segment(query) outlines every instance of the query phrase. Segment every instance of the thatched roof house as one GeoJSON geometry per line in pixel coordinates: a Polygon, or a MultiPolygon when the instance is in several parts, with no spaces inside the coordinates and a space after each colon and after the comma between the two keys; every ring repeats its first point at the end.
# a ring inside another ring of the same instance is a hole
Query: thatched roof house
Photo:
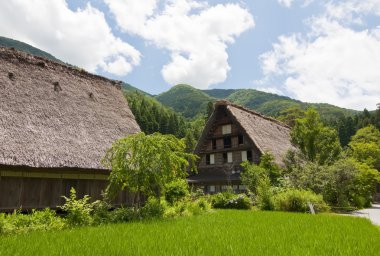
{"type": "Polygon", "coordinates": [[[138,133],[140,129],[134,118],[122,93],[120,83],[42,58],[5,48],[0,48],[0,202],[0,209],[5,209],[17,207],[33,208],[38,207],[55,206],[61,202],[60,196],[67,193],[71,186],[76,187],[79,193],[98,197],[102,188],[104,188],[106,176],[108,172],[100,162],[113,141],[132,133],[138,133]]]}
{"type": "Polygon", "coordinates": [[[233,185],[236,190],[244,190],[244,187],[240,186],[240,180],[241,162],[248,160],[255,163],[259,163],[261,155],[266,152],[271,153],[275,158],[276,164],[283,165],[283,158],[288,150],[293,148],[290,137],[290,128],[284,124],[272,118],[264,116],[256,112],[224,100],[220,100],[215,103],[213,112],[208,121],[196,147],[195,152],[200,158],[198,169],[199,173],[189,178],[189,182],[204,187],[207,192],[218,192],[228,185],[233,185]]]}

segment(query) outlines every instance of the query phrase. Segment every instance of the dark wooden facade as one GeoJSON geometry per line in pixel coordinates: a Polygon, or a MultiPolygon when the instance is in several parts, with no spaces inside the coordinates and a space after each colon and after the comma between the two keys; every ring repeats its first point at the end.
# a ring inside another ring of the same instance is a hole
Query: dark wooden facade
{"type": "Polygon", "coordinates": [[[198,143],[197,149],[195,153],[200,157],[198,164],[198,174],[193,176],[189,177],[189,183],[196,187],[201,188],[207,193],[214,193],[224,191],[228,187],[232,187],[234,191],[239,192],[244,191],[245,187],[241,185],[240,178],[240,173],[242,170],[241,163],[247,160],[254,163],[258,163],[260,159],[261,154],[259,150],[247,135],[245,131],[231,114],[227,111],[226,106],[218,106],[215,111],[213,121],[210,128],[207,133],[198,143]]]}
{"type": "MultiPolygon", "coordinates": [[[[65,200],[62,196],[69,196],[71,187],[76,190],[78,199],[88,194],[91,198],[91,202],[102,198],[101,196],[107,185],[108,170],[99,170],[68,168],[39,168],[8,166],[0,166],[0,211],[11,211],[14,209],[21,209],[25,210],[47,208],[56,208],[64,204],[65,200]]],[[[133,199],[132,193],[122,192],[114,201],[114,205],[127,205],[131,203],[133,199]]]]}

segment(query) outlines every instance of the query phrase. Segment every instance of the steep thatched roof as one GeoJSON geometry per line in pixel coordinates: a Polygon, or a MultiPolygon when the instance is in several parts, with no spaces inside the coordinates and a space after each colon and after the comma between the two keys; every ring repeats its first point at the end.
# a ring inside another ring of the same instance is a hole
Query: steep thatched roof
{"type": "MultiPolygon", "coordinates": [[[[206,125],[206,127],[202,135],[200,142],[206,137],[212,124],[215,120],[216,112],[221,107],[225,107],[236,122],[244,130],[246,134],[262,153],[268,152],[272,154],[275,158],[276,163],[281,164],[284,156],[289,149],[293,149],[290,136],[290,127],[273,118],[264,116],[254,111],[232,103],[225,100],[220,100],[215,103],[214,112],[209,119],[206,125]]],[[[199,150],[200,144],[198,144],[196,151],[199,150]]]]}
{"type": "Polygon", "coordinates": [[[122,93],[119,83],[90,73],[7,48],[0,48],[0,165],[11,165],[37,167],[66,167],[100,169],[104,169],[100,162],[106,151],[115,140],[130,134],[141,131],[122,93]]]}

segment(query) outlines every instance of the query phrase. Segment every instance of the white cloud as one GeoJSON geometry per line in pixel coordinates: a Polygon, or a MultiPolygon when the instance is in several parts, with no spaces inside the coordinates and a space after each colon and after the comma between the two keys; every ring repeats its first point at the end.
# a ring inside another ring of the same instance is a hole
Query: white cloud
{"type": "MultiPolygon", "coordinates": [[[[379,70],[380,56],[380,28],[358,30],[354,30],[347,26],[340,14],[336,13],[336,17],[332,17],[329,13],[331,2],[326,5],[326,14],[309,20],[310,30],[307,35],[295,34],[287,36],[280,36],[277,43],[273,44],[273,49],[260,56],[263,72],[266,80],[270,81],[276,78],[286,77],[283,85],[278,87],[279,91],[285,91],[289,94],[295,95],[300,100],[311,102],[325,102],[348,108],[361,109],[365,108],[374,109],[380,101],[380,74],[379,70]]],[[[372,14],[376,14],[375,9],[371,8],[372,14]]]]}
{"type": "Polygon", "coordinates": [[[277,0],[279,4],[284,6],[288,8],[291,8],[293,4],[297,1],[297,2],[301,2],[302,7],[306,7],[307,6],[313,2],[315,1],[313,0],[277,0]]]}
{"type": "Polygon", "coordinates": [[[279,3],[284,6],[290,8],[292,4],[294,1],[295,0],[278,0],[279,3]]]}
{"type": "Polygon", "coordinates": [[[83,9],[79,9],[75,11],[69,9],[65,0],[46,1],[42,0],[28,1],[16,0],[0,1],[0,34],[4,36],[27,42],[52,54],[58,58],[68,63],[82,67],[92,72],[100,68],[107,72],[118,75],[125,75],[131,71],[133,66],[138,65],[140,61],[140,54],[134,47],[114,36],[106,21],[103,13],[89,4],[83,9]]]}
{"type": "Polygon", "coordinates": [[[124,32],[135,34],[147,40],[160,48],[170,51],[171,61],[162,68],[162,74],[165,81],[172,85],[179,83],[188,83],[199,88],[206,88],[210,85],[225,81],[229,70],[227,48],[228,44],[234,43],[235,38],[245,31],[254,26],[254,21],[248,10],[237,4],[220,4],[210,7],[208,3],[190,0],[171,0],[158,2],[153,0],[142,1],[138,8],[135,0],[124,1],[120,0],[104,0],[113,14],[119,26],[124,32]],[[133,14],[134,9],[144,10],[133,14]]]}

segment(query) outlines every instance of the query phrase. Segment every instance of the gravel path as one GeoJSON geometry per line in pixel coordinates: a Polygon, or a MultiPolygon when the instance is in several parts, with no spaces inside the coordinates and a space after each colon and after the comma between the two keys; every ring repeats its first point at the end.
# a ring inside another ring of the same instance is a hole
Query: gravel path
{"type": "Polygon", "coordinates": [[[352,215],[360,217],[364,217],[370,219],[373,224],[378,225],[380,226],[380,205],[378,202],[377,204],[373,204],[371,208],[364,209],[353,212],[352,215]]]}

